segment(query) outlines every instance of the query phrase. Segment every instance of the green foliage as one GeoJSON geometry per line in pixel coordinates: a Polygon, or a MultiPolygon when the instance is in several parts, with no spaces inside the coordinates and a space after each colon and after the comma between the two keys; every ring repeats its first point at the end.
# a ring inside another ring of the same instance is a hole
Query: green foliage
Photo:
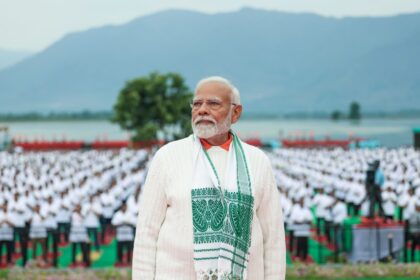
{"type": "Polygon", "coordinates": [[[352,120],[359,120],[361,119],[360,104],[357,102],[352,102],[350,105],[349,115],[349,119],[352,120]]]}
{"type": "Polygon", "coordinates": [[[343,118],[343,116],[342,112],[341,112],[337,110],[335,112],[334,110],[331,114],[331,119],[335,121],[343,118]]]}
{"type": "Polygon", "coordinates": [[[113,122],[118,123],[122,129],[130,131],[134,133],[132,140],[137,141],[153,140],[157,138],[157,132],[163,132],[165,140],[169,140],[184,137],[191,133],[189,100],[190,101],[193,95],[185,84],[184,80],[180,75],[175,73],[161,74],[155,72],[147,76],[137,78],[127,82],[125,86],[120,92],[116,103],[114,106],[114,113],[113,122]]]}

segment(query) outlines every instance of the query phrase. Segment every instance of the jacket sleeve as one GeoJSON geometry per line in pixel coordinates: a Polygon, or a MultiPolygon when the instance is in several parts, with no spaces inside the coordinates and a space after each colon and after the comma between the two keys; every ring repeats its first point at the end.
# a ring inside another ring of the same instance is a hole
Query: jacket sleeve
{"type": "Polygon", "coordinates": [[[165,190],[167,179],[165,175],[165,167],[159,150],[153,159],[148,172],[142,195],[137,222],[133,254],[132,275],[132,279],[151,280],[155,278],[155,270],[157,243],[159,233],[166,214],[167,204],[165,190]]]}
{"type": "Polygon", "coordinates": [[[264,257],[264,280],[281,280],[285,279],[286,265],[286,253],[284,227],[282,210],[279,199],[278,200],[279,195],[270,162],[266,156],[262,170],[262,176],[263,192],[259,208],[258,208],[256,213],[261,225],[263,235],[264,257]]]}

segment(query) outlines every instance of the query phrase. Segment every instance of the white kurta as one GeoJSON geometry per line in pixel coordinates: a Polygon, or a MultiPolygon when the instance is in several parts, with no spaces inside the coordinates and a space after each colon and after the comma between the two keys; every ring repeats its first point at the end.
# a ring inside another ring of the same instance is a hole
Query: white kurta
{"type": "Polygon", "coordinates": [[[102,212],[105,218],[112,218],[114,210],[115,199],[109,193],[105,193],[101,195],[102,211],[104,212],[102,212]]]}
{"type": "Polygon", "coordinates": [[[71,226],[69,238],[70,242],[75,242],[73,243],[80,242],[88,242],[89,240],[86,227],[85,226],[83,217],[79,214],[75,212],[72,215],[71,222],[71,226]]]}
{"type": "Polygon", "coordinates": [[[45,218],[44,223],[45,226],[49,229],[56,229],[58,225],[57,224],[56,213],[57,215],[58,209],[59,209],[57,204],[50,204],[46,203],[41,206],[41,210],[40,211],[41,215],[45,218]]]}
{"type": "Polygon", "coordinates": [[[59,200],[59,208],[57,214],[57,222],[62,223],[70,223],[71,219],[71,209],[72,207],[70,199],[69,199],[68,196],[61,198],[59,200]]]}
{"type": "Polygon", "coordinates": [[[312,215],[310,209],[304,206],[302,207],[298,204],[296,204],[292,209],[290,216],[290,220],[293,225],[294,235],[298,237],[306,237],[310,236],[310,227],[312,219],[312,215]]]}
{"type": "Polygon", "coordinates": [[[334,205],[331,211],[332,211],[332,215],[334,224],[342,224],[343,222],[347,217],[347,209],[345,203],[341,202],[339,202],[335,205],[334,205]]]}
{"type": "Polygon", "coordinates": [[[47,229],[45,224],[44,219],[40,214],[36,213],[34,213],[32,218],[30,227],[29,236],[31,239],[40,238],[46,238],[47,236],[47,229]]]}
{"type": "MultiPolygon", "coordinates": [[[[182,280],[196,279],[193,258],[193,236],[191,194],[193,165],[192,160],[193,139],[189,137],[178,141],[172,142],[159,150],[155,156],[148,172],[138,218],[133,259],[133,279],[182,280]]],[[[255,147],[245,144],[243,147],[250,161],[248,164],[253,178],[254,198],[254,210],[250,251],[250,257],[248,265],[248,279],[280,280],[285,278],[285,263],[286,253],[282,212],[278,197],[278,192],[270,163],[266,155],[255,147]]],[[[219,147],[213,147],[208,152],[217,169],[223,170],[225,154],[219,147]]]]}
{"type": "Polygon", "coordinates": [[[100,226],[99,219],[98,215],[102,212],[102,207],[99,201],[95,201],[97,202],[88,202],[83,205],[82,210],[82,214],[85,218],[84,219],[84,225],[88,228],[97,228],[100,226]]]}
{"type": "Polygon", "coordinates": [[[131,212],[137,217],[140,204],[140,198],[142,193],[140,192],[138,199],[135,198],[135,194],[130,195],[127,201],[128,212],[129,211],[131,212]]]}
{"type": "Polygon", "coordinates": [[[383,208],[386,216],[393,216],[394,214],[397,198],[394,192],[391,192],[385,191],[383,193],[382,191],[383,208]]]}
{"type": "Polygon", "coordinates": [[[24,227],[25,225],[26,215],[27,209],[22,199],[21,199],[17,201],[11,201],[9,205],[9,210],[11,214],[12,212],[14,219],[14,226],[17,227],[24,227]]]}
{"type": "Polygon", "coordinates": [[[13,219],[10,213],[0,210],[0,241],[12,241],[13,239],[13,219]],[[10,222],[12,225],[7,224],[6,221],[10,222]]]}
{"type": "Polygon", "coordinates": [[[316,194],[313,200],[312,199],[312,204],[316,206],[316,217],[319,218],[325,218],[328,216],[328,212],[329,212],[328,208],[333,202],[333,200],[329,195],[325,194],[316,194]]]}
{"type": "Polygon", "coordinates": [[[134,227],[136,223],[136,219],[132,212],[131,212],[127,210],[124,212],[120,211],[117,211],[113,217],[112,221],[112,225],[117,227],[116,228],[116,237],[117,241],[133,241],[134,239],[134,227]]]}

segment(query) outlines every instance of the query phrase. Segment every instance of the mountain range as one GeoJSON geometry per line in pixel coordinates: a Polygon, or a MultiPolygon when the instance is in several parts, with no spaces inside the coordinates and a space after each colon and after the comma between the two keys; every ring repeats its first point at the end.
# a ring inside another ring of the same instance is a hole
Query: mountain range
{"type": "Polygon", "coordinates": [[[126,81],[155,71],[180,73],[192,89],[200,78],[211,75],[221,75],[231,80],[240,90],[245,112],[284,113],[299,111],[319,111],[346,110],[352,101],[358,101],[365,111],[416,109],[420,107],[420,13],[378,18],[361,17],[337,18],[324,17],[313,14],[296,14],[245,8],[236,12],[208,14],[183,10],[170,10],[138,18],[122,25],[101,27],[69,34],[39,53],[34,54],[15,65],[0,70],[0,113],[100,110],[110,110],[126,81]]]}
{"type": "Polygon", "coordinates": [[[12,50],[10,50],[0,49],[0,70],[4,69],[17,63],[30,56],[32,53],[28,51],[12,50]]]}

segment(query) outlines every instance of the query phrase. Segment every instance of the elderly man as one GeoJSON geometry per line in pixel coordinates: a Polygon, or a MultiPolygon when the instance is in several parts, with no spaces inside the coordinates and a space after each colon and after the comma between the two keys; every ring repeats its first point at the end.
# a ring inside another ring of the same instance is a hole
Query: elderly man
{"type": "Polygon", "coordinates": [[[242,142],[235,133],[230,130],[231,124],[237,122],[242,112],[238,90],[226,79],[219,77],[209,77],[198,82],[192,104],[192,125],[194,134],[181,140],[172,142],[163,147],[156,153],[148,172],[138,218],[133,257],[133,279],[149,280],[176,279],[182,280],[197,279],[247,279],[252,280],[285,279],[285,244],[282,211],[278,199],[278,193],[269,160],[263,152],[256,148],[242,142]]]}

